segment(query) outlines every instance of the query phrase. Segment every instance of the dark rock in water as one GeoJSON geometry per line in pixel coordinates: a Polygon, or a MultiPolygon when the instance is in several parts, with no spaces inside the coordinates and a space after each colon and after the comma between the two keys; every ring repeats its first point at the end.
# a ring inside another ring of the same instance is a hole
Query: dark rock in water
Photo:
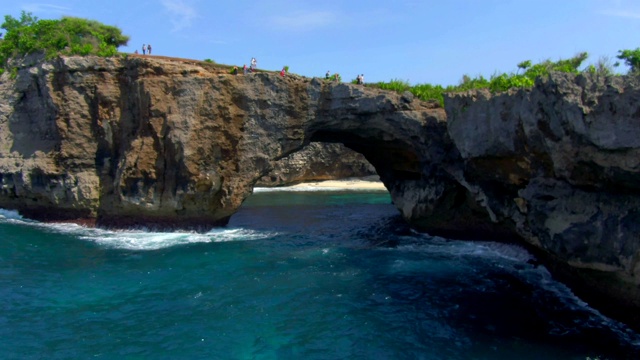
{"type": "MultiPolygon", "coordinates": [[[[533,89],[494,94],[481,90],[446,96],[444,110],[436,104],[376,88],[266,73],[234,76],[205,64],[156,58],[63,57],[48,62],[21,63],[14,80],[5,72],[0,81],[0,207],[14,209],[41,219],[96,219],[99,224],[118,226],[131,223],[173,228],[181,224],[195,229],[212,224],[225,224],[264,176],[272,174],[274,183],[290,181],[287,173],[297,173],[304,179],[316,176],[312,171],[277,168],[277,162],[315,142],[339,143],[363,155],[376,170],[403,218],[416,229],[447,237],[517,241],[527,246],[584,297],[625,321],[640,324],[640,154],[640,80],[636,77],[558,74],[539,80],[533,89]]],[[[313,158],[323,168],[333,160],[313,158]]]]}
{"type": "Polygon", "coordinates": [[[457,175],[477,203],[487,210],[492,223],[513,228],[549,266],[583,298],[611,315],[628,322],[640,323],[640,247],[638,209],[640,205],[640,106],[640,82],[638,77],[578,75],[555,73],[545,79],[539,79],[533,89],[497,94],[481,91],[450,95],[445,99],[449,133],[455,143],[464,164],[457,175]]]}

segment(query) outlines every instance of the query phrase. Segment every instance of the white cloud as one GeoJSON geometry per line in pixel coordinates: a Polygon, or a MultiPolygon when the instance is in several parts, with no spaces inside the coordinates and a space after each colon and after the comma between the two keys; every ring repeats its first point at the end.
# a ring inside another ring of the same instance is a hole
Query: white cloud
{"type": "Polygon", "coordinates": [[[325,27],[337,22],[338,16],[330,12],[324,11],[311,12],[307,11],[300,11],[284,16],[275,16],[271,18],[271,23],[278,27],[293,30],[310,30],[316,28],[325,27]]]}
{"type": "Polygon", "coordinates": [[[610,10],[601,12],[605,15],[619,17],[629,18],[636,19],[640,19],[640,11],[638,12],[631,11],[625,10],[610,10]]]}
{"type": "Polygon", "coordinates": [[[62,14],[71,11],[71,8],[56,5],[52,4],[36,3],[29,3],[31,4],[26,4],[22,6],[22,10],[33,13],[51,13],[62,14]]]}
{"type": "Polygon", "coordinates": [[[170,14],[170,20],[173,26],[172,31],[178,31],[187,28],[191,27],[193,20],[197,18],[198,16],[197,12],[193,6],[187,3],[183,0],[162,0],[161,2],[164,7],[170,14]]]}
{"type": "Polygon", "coordinates": [[[632,19],[640,19],[640,8],[637,3],[637,0],[597,0],[596,2],[601,11],[598,12],[603,15],[608,16],[618,17],[632,19]]]}

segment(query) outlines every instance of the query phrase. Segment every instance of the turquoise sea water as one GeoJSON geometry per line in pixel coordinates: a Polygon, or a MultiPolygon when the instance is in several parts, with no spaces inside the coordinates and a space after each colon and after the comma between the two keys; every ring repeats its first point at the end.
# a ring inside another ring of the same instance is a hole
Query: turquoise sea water
{"type": "Polygon", "coordinates": [[[640,336],[623,325],[601,315],[574,296],[568,288],[553,280],[544,267],[527,264],[532,256],[519,247],[489,242],[450,241],[412,232],[398,217],[387,192],[256,192],[226,227],[205,234],[99,230],[67,224],[43,224],[23,219],[14,212],[0,210],[0,359],[587,359],[635,359],[640,353],[640,336]]]}

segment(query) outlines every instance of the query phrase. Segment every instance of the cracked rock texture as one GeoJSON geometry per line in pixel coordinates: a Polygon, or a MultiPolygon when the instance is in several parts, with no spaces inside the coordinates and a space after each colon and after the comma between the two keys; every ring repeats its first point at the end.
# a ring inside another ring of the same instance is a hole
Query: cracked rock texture
{"type": "Polygon", "coordinates": [[[480,200],[494,222],[513,228],[518,235],[545,257],[557,276],[573,286],[574,290],[597,307],[606,308],[616,317],[628,322],[639,323],[640,290],[640,82],[638,77],[606,77],[564,74],[553,74],[549,78],[538,81],[534,89],[493,95],[486,91],[452,94],[446,100],[449,134],[455,143],[464,164],[457,176],[476,200],[480,200]]]}
{"type": "Polygon", "coordinates": [[[322,178],[333,165],[334,176],[351,171],[371,171],[370,164],[388,189],[400,214],[416,229],[453,238],[505,240],[516,242],[534,251],[553,272],[593,305],[628,323],[640,325],[640,83],[637,77],[599,77],[595,75],[554,74],[538,81],[533,89],[494,94],[482,90],[446,96],[444,110],[436,104],[415,99],[410,93],[399,94],[363,86],[268,73],[234,76],[212,64],[147,57],[113,58],[63,57],[48,62],[24,60],[14,80],[6,72],[0,81],[0,207],[19,210],[25,216],[47,221],[69,220],[112,227],[137,226],[204,230],[226,223],[257,184],[278,185],[322,178]],[[366,158],[357,165],[336,152],[344,146],[366,158]],[[318,142],[332,143],[316,155],[300,155],[299,151],[318,142]]]}

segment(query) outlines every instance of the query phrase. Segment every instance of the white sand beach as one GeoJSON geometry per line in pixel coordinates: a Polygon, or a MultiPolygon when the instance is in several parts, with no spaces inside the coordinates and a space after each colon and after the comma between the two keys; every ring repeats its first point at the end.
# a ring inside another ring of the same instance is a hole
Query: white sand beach
{"type": "Polygon", "coordinates": [[[312,182],[302,183],[286,187],[264,188],[254,188],[254,192],[277,191],[329,191],[352,190],[363,190],[386,191],[384,184],[380,181],[378,177],[370,177],[366,178],[358,178],[312,182]]]}

